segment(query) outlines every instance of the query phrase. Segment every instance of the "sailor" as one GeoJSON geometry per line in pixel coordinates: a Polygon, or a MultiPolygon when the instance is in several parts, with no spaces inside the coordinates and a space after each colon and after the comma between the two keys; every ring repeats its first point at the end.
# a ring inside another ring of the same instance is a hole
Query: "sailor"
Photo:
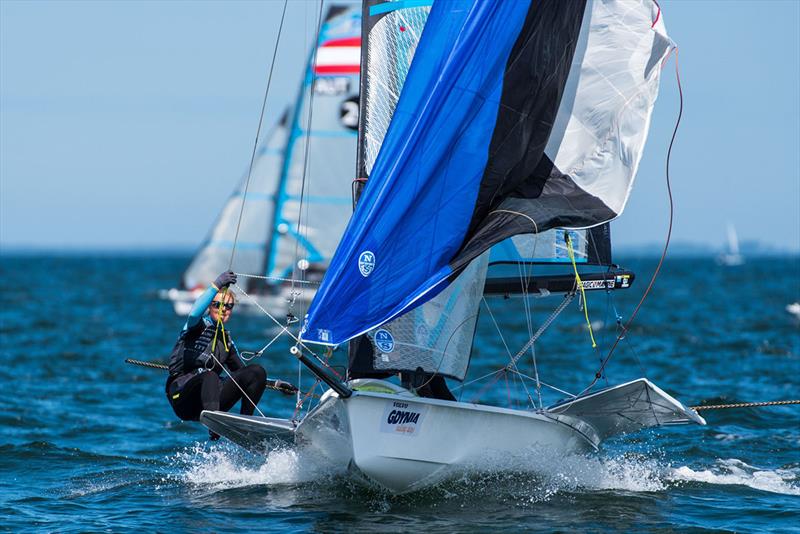
{"type": "MultiPolygon", "coordinates": [[[[202,410],[228,411],[241,399],[241,414],[252,415],[265,389],[266,371],[258,364],[243,365],[231,336],[225,325],[230,318],[235,304],[235,296],[228,287],[236,282],[236,275],[230,271],[223,273],[198,297],[170,356],[169,375],[166,384],[166,394],[175,414],[183,420],[197,421],[202,410]],[[219,377],[224,370],[228,376],[224,380],[219,377]]],[[[211,439],[218,439],[218,435],[210,431],[211,439]]]]}

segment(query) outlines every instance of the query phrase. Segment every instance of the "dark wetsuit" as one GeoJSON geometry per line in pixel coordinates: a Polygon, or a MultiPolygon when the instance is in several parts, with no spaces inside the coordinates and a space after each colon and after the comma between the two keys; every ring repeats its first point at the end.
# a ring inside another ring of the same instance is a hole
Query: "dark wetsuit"
{"type": "Polygon", "coordinates": [[[241,399],[241,414],[252,415],[255,408],[254,403],[258,403],[265,389],[266,371],[258,364],[243,365],[229,333],[225,329],[225,334],[207,317],[198,316],[208,307],[217,290],[213,286],[197,300],[170,358],[170,373],[166,385],[166,394],[177,416],[184,420],[197,420],[202,410],[217,410],[228,411],[241,399]],[[224,369],[231,376],[223,380],[219,377],[224,369]],[[215,332],[218,338],[214,344],[215,332]]]}

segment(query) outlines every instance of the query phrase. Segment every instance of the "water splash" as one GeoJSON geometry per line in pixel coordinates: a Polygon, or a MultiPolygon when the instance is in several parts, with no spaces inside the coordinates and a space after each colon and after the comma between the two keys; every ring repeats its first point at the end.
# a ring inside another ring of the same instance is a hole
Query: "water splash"
{"type": "Polygon", "coordinates": [[[487,453],[479,460],[469,465],[461,476],[469,476],[470,472],[480,472],[491,477],[499,473],[508,473],[535,481],[542,490],[545,498],[564,491],[601,490],[615,490],[635,492],[656,492],[665,490],[667,486],[665,481],[669,466],[656,459],[635,453],[626,453],[615,456],[604,456],[564,454],[543,450],[529,450],[517,455],[487,453]]]}
{"type": "Polygon", "coordinates": [[[292,447],[277,448],[262,454],[250,453],[231,444],[222,443],[214,446],[198,444],[176,454],[172,461],[177,466],[179,481],[195,486],[201,486],[217,490],[259,485],[283,485],[300,484],[330,477],[336,472],[321,458],[306,450],[292,447]]]}
{"type": "Polygon", "coordinates": [[[737,459],[719,459],[715,466],[709,469],[694,470],[687,466],[680,467],[673,470],[670,477],[672,481],[683,482],[696,482],[719,485],[740,485],[763,491],[788,495],[800,496],[800,468],[770,470],[757,468],[737,459]]]}
{"type": "MultiPolygon", "coordinates": [[[[498,454],[490,451],[468,465],[449,472],[442,483],[431,489],[446,501],[450,496],[488,492],[510,492],[530,502],[544,502],[561,493],[590,493],[596,491],[613,491],[648,493],[668,491],[670,487],[688,482],[722,485],[740,485],[763,491],[788,495],[800,495],[800,468],[770,470],[757,468],[737,459],[719,460],[710,468],[675,467],[663,459],[630,452],[614,455],[567,455],[530,450],[518,455],[498,454]]],[[[173,462],[178,468],[177,481],[193,486],[199,486],[213,491],[252,486],[274,486],[319,483],[346,474],[343,466],[333,466],[323,458],[303,448],[285,447],[262,454],[249,453],[230,444],[207,445],[197,444],[175,455],[173,462]]],[[[360,493],[359,484],[352,484],[351,492],[360,493]]]]}

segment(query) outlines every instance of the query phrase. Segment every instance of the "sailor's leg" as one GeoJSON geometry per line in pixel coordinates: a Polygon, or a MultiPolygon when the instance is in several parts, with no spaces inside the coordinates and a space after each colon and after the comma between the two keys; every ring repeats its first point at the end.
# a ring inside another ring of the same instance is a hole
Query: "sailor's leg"
{"type": "Polygon", "coordinates": [[[198,420],[202,410],[219,410],[219,400],[220,380],[218,374],[211,372],[205,372],[193,376],[177,393],[177,397],[171,398],[171,403],[177,416],[184,420],[198,420]]]}
{"type": "Polygon", "coordinates": [[[253,415],[255,408],[254,403],[258,403],[263,393],[266,386],[266,371],[259,364],[250,364],[245,367],[234,372],[231,378],[223,382],[220,400],[220,406],[223,411],[227,411],[231,409],[240,398],[242,400],[240,412],[245,415],[253,415]],[[240,387],[246,393],[246,397],[243,397],[240,387]],[[253,401],[251,403],[248,398],[253,401]]]}
{"type": "Polygon", "coordinates": [[[429,384],[432,397],[438,399],[455,401],[456,400],[449,389],[443,376],[437,375],[432,377],[429,384]]]}
{"type": "Polygon", "coordinates": [[[204,372],[200,375],[203,379],[201,389],[201,398],[203,410],[219,411],[220,407],[220,401],[221,379],[215,372],[204,372]]]}

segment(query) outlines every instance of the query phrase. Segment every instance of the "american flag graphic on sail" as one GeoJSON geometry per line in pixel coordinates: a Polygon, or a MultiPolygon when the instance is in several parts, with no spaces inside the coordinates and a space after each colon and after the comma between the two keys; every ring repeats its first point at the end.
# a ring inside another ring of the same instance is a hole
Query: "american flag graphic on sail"
{"type": "Polygon", "coordinates": [[[317,56],[315,66],[315,74],[318,76],[347,76],[359,73],[360,65],[360,55],[361,37],[352,37],[348,38],[331,39],[322,43],[317,52],[317,56]]]}

